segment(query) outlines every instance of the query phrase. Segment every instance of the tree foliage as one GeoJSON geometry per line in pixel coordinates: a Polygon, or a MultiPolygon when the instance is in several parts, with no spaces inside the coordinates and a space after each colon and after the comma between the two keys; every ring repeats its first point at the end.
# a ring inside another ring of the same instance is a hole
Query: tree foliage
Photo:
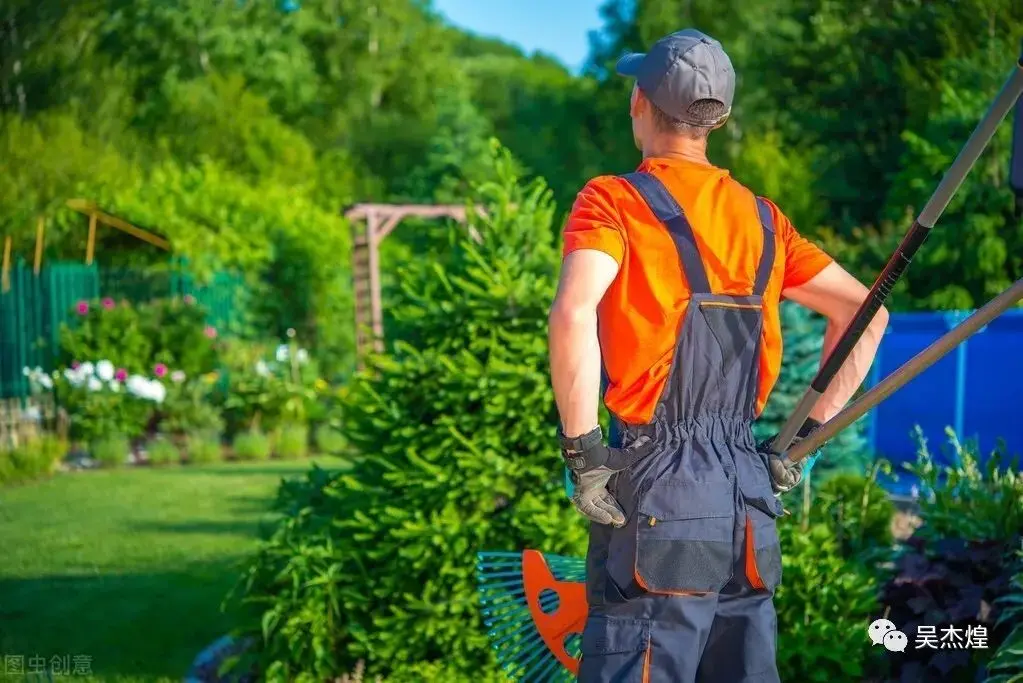
{"type": "Polygon", "coordinates": [[[547,373],[545,330],[548,304],[554,293],[559,255],[551,231],[554,212],[549,190],[540,182],[522,183],[506,150],[498,149],[491,162],[496,180],[480,185],[472,197],[485,206],[488,217],[472,220],[483,237],[480,244],[452,225],[452,254],[446,264],[418,260],[407,265],[395,320],[406,333],[392,352],[375,358],[353,384],[345,404],[349,439],[361,454],[351,471],[334,477],[317,476],[286,494],[289,515],[251,567],[245,596],[266,606],[262,612],[264,657],[272,664],[270,680],[301,680],[299,673],[331,678],[364,658],[371,672],[391,673],[401,662],[442,664],[448,680],[480,680],[495,667],[478,609],[473,559],[479,550],[541,547],[547,552],[579,554],[585,550],[585,526],[563,495],[558,452],[544,435],[557,418],[547,373]]]}

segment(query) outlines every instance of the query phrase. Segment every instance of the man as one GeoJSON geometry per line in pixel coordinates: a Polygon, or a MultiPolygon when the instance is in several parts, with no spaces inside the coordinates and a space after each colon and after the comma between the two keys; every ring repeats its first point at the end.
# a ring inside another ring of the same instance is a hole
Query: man
{"type": "MultiPolygon", "coordinates": [[[[634,137],[644,159],[634,174],[594,178],[580,191],[566,226],[563,271],[549,319],[552,381],[561,420],[560,443],[575,485],[574,504],[591,522],[586,589],[590,610],[582,639],[581,682],[764,683],[777,681],[774,591],[781,579],[781,558],[775,519],[783,512],[768,474],[766,449],[754,443],[751,424],[761,412],[779,373],[782,358],[779,301],[786,297],[826,317],[824,355],[829,352],[869,291],[795,229],[775,204],[754,194],[706,159],[707,136],[729,118],[735,85],[733,66],[718,42],[695,30],[684,30],[665,37],[644,54],[625,56],[617,65],[618,74],[635,78],[630,107],[634,137]],[[597,420],[602,373],[607,387],[602,399],[614,419],[610,443],[605,445],[597,420]]],[[[842,409],[865,377],[888,319],[882,308],[800,432],[801,438],[842,409]]]]}

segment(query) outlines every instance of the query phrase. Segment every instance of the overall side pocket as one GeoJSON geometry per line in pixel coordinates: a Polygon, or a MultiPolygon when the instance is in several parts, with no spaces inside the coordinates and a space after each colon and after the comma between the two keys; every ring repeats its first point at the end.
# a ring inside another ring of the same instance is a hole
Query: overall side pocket
{"type": "Polygon", "coordinates": [[[747,519],[745,551],[746,555],[745,569],[748,581],[754,588],[772,592],[782,583],[782,560],[780,542],[777,527],[777,519],[781,516],[783,509],[781,502],[770,493],[765,496],[744,496],[747,519]]]}

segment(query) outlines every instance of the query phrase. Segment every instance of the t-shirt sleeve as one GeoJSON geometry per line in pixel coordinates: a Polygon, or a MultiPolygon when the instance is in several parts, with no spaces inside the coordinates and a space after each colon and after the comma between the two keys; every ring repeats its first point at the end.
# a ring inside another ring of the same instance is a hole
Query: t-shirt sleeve
{"type": "Polygon", "coordinates": [[[835,260],[816,244],[800,234],[785,215],[772,202],[776,228],[780,233],[784,247],[784,259],[785,265],[782,289],[787,289],[803,285],[818,274],[835,260]]]}
{"type": "Polygon", "coordinates": [[[589,181],[578,194],[567,219],[563,233],[564,239],[563,256],[580,249],[594,249],[608,254],[620,264],[624,258],[625,246],[624,228],[617,208],[616,208],[609,178],[600,177],[589,181]]]}

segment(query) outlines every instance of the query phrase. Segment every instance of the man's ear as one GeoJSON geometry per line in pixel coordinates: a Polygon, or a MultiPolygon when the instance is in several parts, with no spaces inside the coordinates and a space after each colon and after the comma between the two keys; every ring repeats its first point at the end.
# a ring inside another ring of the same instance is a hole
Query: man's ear
{"type": "Polygon", "coordinates": [[[638,117],[642,112],[646,105],[645,97],[642,94],[637,85],[634,85],[630,99],[630,116],[634,118],[638,117]]]}

